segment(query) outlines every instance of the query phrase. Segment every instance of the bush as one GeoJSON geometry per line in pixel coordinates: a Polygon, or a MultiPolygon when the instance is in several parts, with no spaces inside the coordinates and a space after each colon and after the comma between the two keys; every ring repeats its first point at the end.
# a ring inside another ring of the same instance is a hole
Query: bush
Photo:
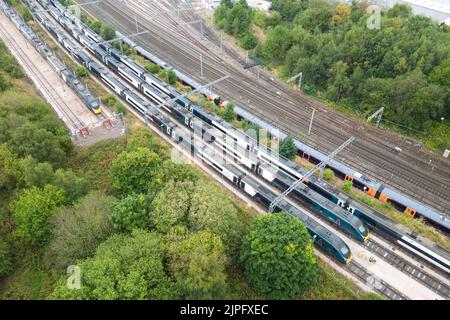
{"type": "Polygon", "coordinates": [[[145,62],[145,69],[153,74],[158,74],[160,71],[161,70],[159,66],[156,64],[149,62],[145,62]]]}
{"type": "Polygon", "coordinates": [[[351,181],[345,181],[342,188],[344,192],[349,193],[351,191],[352,187],[352,185],[353,185],[351,181]]]}
{"type": "Polygon", "coordinates": [[[19,10],[22,17],[25,22],[31,21],[33,18],[28,8],[24,5],[20,5],[19,10]]]}
{"type": "Polygon", "coordinates": [[[279,145],[279,154],[280,154],[289,159],[293,159],[296,156],[297,152],[297,148],[294,143],[293,139],[290,137],[288,137],[281,141],[281,142],[279,145]]]}
{"type": "Polygon", "coordinates": [[[104,40],[107,41],[114,39],[116,36],[116,30],[114,26],[108,24],[104,24],[101,28],[101,35],[104,40]]]}
{"type": "Polygon", "coordinates": [[[172,85],[176,83],[177,79],[176,73],[172,70],[167,70],[166,73],[166,78],[168,82],[168,83],[172,85]]]}
{"type": "Polygon", "coordinates": [[[87,76],[88,74],[88,72],[86,68],[82,66],[77,66],[79,67],[76,67],[75,71],[78,77],[82,77],[83,78],[87,76]]]}
{"type": "Polygon", "coordinates": [[[327,181],[331,181],[335,178],[335,174],[333,170],[329,168],[328,168],[324,170],[323,175],[323,179],[327,181]]]}
{"type": "Polygon", "coordinates": [[[66,267],[71,264],[75,263],[77,259],[87,258],[92,255],[99,244],[103,241],[112,233],[112,229],[110,220],[112,207],[111,203],[114,203],[114,198],[98,193],[90,193],[82,199],[71,208],[64,208],[49,219],[51,225],[53,229],[53,236],[47,252],[48,258],[52,265],[59,267],[66,267]]]}
{"type": "Polygon", "coordinates": [[[121,113],[125,116],[128,112],[127,108],[124,105],[121,101],[116,101],[114,104],[114,109],[117,113],[121,113]]]}

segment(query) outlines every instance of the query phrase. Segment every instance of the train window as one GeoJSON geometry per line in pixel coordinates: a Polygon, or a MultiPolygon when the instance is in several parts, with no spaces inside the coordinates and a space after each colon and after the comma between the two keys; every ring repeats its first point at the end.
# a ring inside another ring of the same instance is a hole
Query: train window
{"type": "Polygon", "coordinates": [[[347,247],[345,246],[343,246],[340,251],[341,251],[341,252],[345,257],[349,252],[349,251],[347,247]]]}
{"type": "Polygon", "coordinates": [[[363,235],[365,232],[367,232],[367,231],[364,225],[362,224],[361,224],[358,229],[363,235]]]}

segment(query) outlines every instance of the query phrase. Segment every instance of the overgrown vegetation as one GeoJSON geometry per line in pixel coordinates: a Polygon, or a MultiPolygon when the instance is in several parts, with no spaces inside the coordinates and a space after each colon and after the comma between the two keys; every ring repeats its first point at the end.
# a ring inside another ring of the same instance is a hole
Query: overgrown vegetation
{"type": "Polygon", "coordinates": [[[350,4],[338,3],[332,4],[325,0],[276,0],[272,2],[273,10],[269,15],[249,8],[243,0],[233,4],[230,0],[223,0],[215,13],[215,24],[238,39],[244,49],[250,48],[243,39],[253,32],[251,26],[255,25],[264,30],[266,40],[255,48],[254,54],[261,59],[266,67],[278,70],[281,77],[286,79],[303,72],[303,91],[329,101],[331,105],[336,104],[339,109],[343,108],[361,115],[369,115],[384,106],[384,125],[392,126],[423,139],[428,145],[441,153],[450,143],[449,129],[450,125],[450,35],[448,26],[437,24],[427,17],[412,15],[410,7],[399,4],[381,14],[380,28],[367,28],[367,21],[370,14],[367,10],[368,4],[363,2],[350,4]]]}

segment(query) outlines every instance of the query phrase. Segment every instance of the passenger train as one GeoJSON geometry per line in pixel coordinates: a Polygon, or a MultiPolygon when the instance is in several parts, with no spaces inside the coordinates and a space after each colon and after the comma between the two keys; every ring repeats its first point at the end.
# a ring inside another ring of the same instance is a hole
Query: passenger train
{"type": "Polygon", "coordinates": [[[63,80],[80,98],[84,102],[88,108],[96,114],[102,113],[102,109],[100,104],[98,98],[94,97],[87,87],[78,79],[74,72],[68,69],[62,61],[34,32],[3,0],[0,0],[0,5],[2,10],[33,45],[43,58],[46,59],[51,66],[63,80]]]}
{"type": "MultiPolygon", "coordinates": [[[[164,105],[164,108],[177,112],[177,119],[182,122],[184,118],[186,126],[189,121],[186,113],[182,114],[180,106],[191,112],[197,117],[209,124],[210,127],[217,129],[215,134],[209,136],[218,136],[225,134],[230,137],[233,142],[234,148],[239,147],[256,155],[256,162],[249,164],[253,167],[253,171],[260,169],[259,175],[263,172],[262,165],[268,165],[278,170],[277,174],[281,176],[280,171],[291,179],[297,179],[302,176],[303,170],[288,160],[262,148],[253,140],[218,117],[208,112],[204,111],[201,107],[196,105],[186,99],[183,101],[176,101],[178,104],[164,105]]],[[[152,100],[162,104],[163,95],[170,91],[170,97],[174,96],[173,89],[152,75],[147,79],[152,79],[156,83],[149,83],[145,78],[146,71],[124,56],[119,53],[116,49],[105,46],[102,47],[101,38],[97,37],[97,41],[93,40],[94,36],[90,39],[96,42],[100,42],[101,48],[120,63],[127,65],[131,69],[136,69],[132,72],[159,91],[159,93],[147,94],[147,96],[152,95],[152,100]]],[[[365,218],[359,214],[349,206],[344,206],[342,201],[337,200],[336,202],[331,198],[327,199],[331,201],[347,210],[371,226],[367,217],[371,217],[375,213],[368,213],[367,210],[361,210],[368,216],[365,218]]],[[[313,188],[315,184],[313,177],[305,182],[310,189],[320,193],[317,189],[313,188]]],[[[81,23],[77,24],[84,34],[90,34],[92,31],[81,23]]],[[[272,180],[274,184],[281,185],[278,176],[274,176],[272,180]]],[[[440,256],[435,245],[434,249],[430,249],[433,255],[440,256]]],[[[362,240],[367,237],[366,231],[361,231],[362,240]]],[[[415,254],[414,249],[404,247],[415,254]]],[[[49,3],[57,3],[57,0],[50,0],[49,3]]],[[[395,226],[391,226],[387,229],[395,230],[395,226]]],[[[323,193],[322,196],[326,197],[323,193]]],[[[66,10],[64,14],[66,16],[66,10]]]]}

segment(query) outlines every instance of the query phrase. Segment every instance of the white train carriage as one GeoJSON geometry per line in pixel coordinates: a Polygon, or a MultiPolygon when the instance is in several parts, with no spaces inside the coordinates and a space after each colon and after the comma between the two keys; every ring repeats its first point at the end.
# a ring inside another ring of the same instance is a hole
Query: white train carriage
{"type": "Polygon", "coordinates": [[[105,83],[105,84],[118,94],[118,95],[123,96],[123,94],[127,89],[123,84],[111,75],[108,73],[103,73],[101,74],[101,78],[105,83]]]}
{"type": "Polygon", "coordinates": [[[130,72],[128,68],[119,65],[118,70],[121,76],[134,86],[135,88],[140,89],[140,86],[142,82],[142,79],[130,72]]]}

